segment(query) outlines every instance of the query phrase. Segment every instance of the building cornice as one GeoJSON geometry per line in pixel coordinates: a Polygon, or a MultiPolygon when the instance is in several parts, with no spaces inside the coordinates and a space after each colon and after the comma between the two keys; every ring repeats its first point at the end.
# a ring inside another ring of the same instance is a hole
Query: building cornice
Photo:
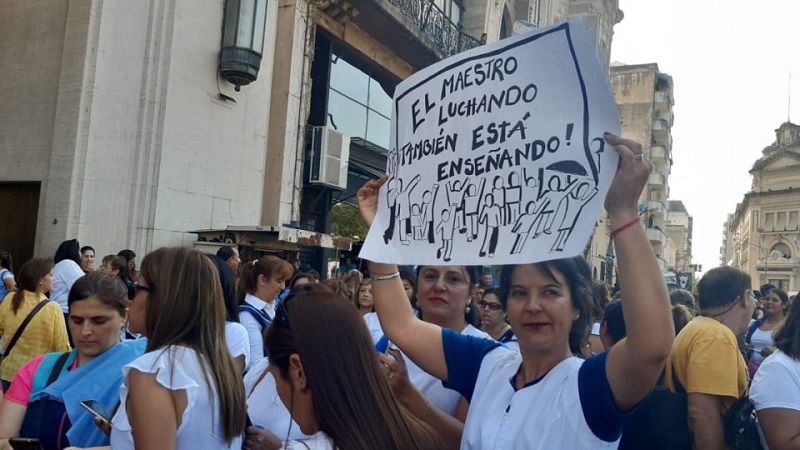
{"type": "MultiPolygon", "coordinates": [[[[789,148],[785,147],[772,154],[768,156],[761,158],[755,162],[749,173],[753,173],[765,170],[768,165],[776,161],[782,157],[786,156],[800,162],[800,153],[789,148]]],[[[791,148],[797,148],[796,146],[791,148]]]]}

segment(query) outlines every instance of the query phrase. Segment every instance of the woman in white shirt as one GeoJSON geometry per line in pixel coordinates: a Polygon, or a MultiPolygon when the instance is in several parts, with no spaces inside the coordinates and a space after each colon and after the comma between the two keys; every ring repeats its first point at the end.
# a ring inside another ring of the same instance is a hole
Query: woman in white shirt
{"type": "Polygon", "coordinates": [[[790,307],[783,325],[777,328],[773,335],[776,351],[764,360],[753,379],[749,393],[749,397],[757,412],[763,447],[768,450],[797,448],[800,434],[800,302],[794,301],[790,307]]]}
{"type": "Polygon", "coordinates": [[[247,329],[250,349],[249,365],[255,364],[265,356],[263,345],[263,333],[274,317],[275,301],[285,286],[285,282],[292,277],[292,265],[285,260],[269,255],[240,266],[240,271],[237,290],[239,322],[247,329]]]}
{"type": "Polygon", "coordinates": [[[68,304],[68,297],[70,289],[76,280],[85,274],[80,265],[80,243],[75,239],[61,242],[55,254],[54,259],[55,265],[53,269],[53,288],[50,294],[50,300],[57,302],[65,315],[69,312],[68,304]]]}
{"type": "Polygon", "coordinates": [[[761,302],[763,306],[764,317],[752,322],[745,337],[745,340],[748,351],[748,369],[751,379],[755,376],[756,372],[761,364],[775,349],[772,333],[783,323],[785,314],[789,304],[789,300],[786,292],[780,289],[772,288],[762,297],[761,302]]]}
{"type": "Polygon", "coordinates": [[[211,262],[203,253],[185,248],[162,248],[147,255],[142,261],[139,282],[129,310],[129,320],[131,331],[141,333],[148,338],[145,354],[123,368],[124,382],[120,390],[120,407],[112,420],[111,447],[117,450],[134,449],[160,449],[195,450],[240,449],[245,425],[245,394],[242,379],[225,344],[225,308],[219,279],[211,262]]]}
{"type": "Polygon", "coordinates": [[[219,275],[224,301],[226,312],[225,330],[226,342],[229,350],[236,366],[240,373],[244,373],[249,367],[250,353],[249,338],[247,330],[239,321],[235,289],[236,279],[233,270],[227,262],[222,258],[216,255],[207,255],[215,266],[219,275]]]}
{"type": "MultiPolygon", "coordinates": [[[[669,354],[674,336],[668,296],[659,267],[638,216],[638,198],[650,172],[650,165],[643,160],[641,144],[606,134],[605,139],[620,155],[620,164],[604,203],[612,224],[622,291],[636,293],[623,299],[628,335],[608,352],[583,360],[576,357],[588,325],[591,300],[591,273],[585,258],[578,257],[512,266],[504,268],[502,302],[506,305],[511,325],[519,343],[519,354],[490,340],[461,335],[415,318],[406,299],[395,265],[370,263],[375,305],[386,335],[416,363],[470,400],[470,409],[461,443],[461,449],[543,449],[558,448],[581,449],[617,448],[625,414],[644,398],[655,384],[669,354]]],[[[377,209],[379,188],[386,182],[386,177],[368,183],[358,191],[359,206],[365,222],[371,225],[377,209]]]]}

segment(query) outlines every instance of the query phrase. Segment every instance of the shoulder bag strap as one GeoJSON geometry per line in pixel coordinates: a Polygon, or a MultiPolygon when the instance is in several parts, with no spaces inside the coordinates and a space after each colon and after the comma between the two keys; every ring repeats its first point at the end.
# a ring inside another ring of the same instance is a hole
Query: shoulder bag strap
{"type": "MultiPolygon", "coordinates": [[[[45,415],[47,411],[46,403],[49,401],[49,398],[43,398],[36,401],[41,402],[34,408],[30,408],[29,412],[34,413],[36,417],[35,422],[37,431],[46,429],[45,419],[45,415]]],[[[71,352],[67,351],[62,353],[55,362],[46,382],[45,387],[50,385],[57,380],[71,352]]]]}
{"type": "Polygon", "coordinates": [[[62,353],[58,358],[55,363],[52,369],[46,382],[45,386],[49,386],[55,381],[57,380],[65,364],[71,353],[72,352],[68,351],[62,353]]]}
{"type": "Polygon", "coordinates": [[[686,390],[680,382],[676,374],[676,372],[674,364],[672,364],[671,367],[672,371],[671,372],[673,384],[676,392],[679,393],[683,394],[687,394],[686,390]]]}
{"type": "Polygon", "coordinates": [[[3,354],[3,359],[8,356],[18,340],[21,336],[23,331],[36,314],[50,301],[46,299],[37,304],[30,312],[20,325],[16,331],[8,345],[5,350],[3,354]]]}

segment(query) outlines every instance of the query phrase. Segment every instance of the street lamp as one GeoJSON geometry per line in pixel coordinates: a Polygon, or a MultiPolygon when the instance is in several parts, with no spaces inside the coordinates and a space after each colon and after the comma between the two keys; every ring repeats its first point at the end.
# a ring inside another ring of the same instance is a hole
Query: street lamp
{"type": "Polygon", "coordinates": [[[224,18],[220,59],[220,73],[226,80],[235,85],[235,91],[240,91],[240,86],[249,84],[257,79],[263,50],[266,18],[266,0],[225,0],[224,18]]]}

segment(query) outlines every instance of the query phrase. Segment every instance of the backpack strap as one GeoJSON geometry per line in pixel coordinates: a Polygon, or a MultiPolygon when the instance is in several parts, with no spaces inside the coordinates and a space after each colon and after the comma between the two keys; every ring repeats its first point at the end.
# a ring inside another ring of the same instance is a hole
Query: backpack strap
{"type": "Polygon", "coordinates": [[[751,341],[752,336],[757,329],[764,323],[765,319],[760,319],[756,320],[749,326],[748,331],[745,337],[745,342],[749,344],[751,341]]]}
{"type": "Polygon", "coordinates": [[[61,354],[56,361],[50,373],[46,382],[45,387],[50,385],[57,380],[66,362],[69,357],[71,352],[69,351],[61,354]]]}
{"type": "Polygon", "coordinates": [[[0,359],[4,359],[8,356],[18,340],[21,337],[22,333],[26,327],[33,318],[50,300],[46,299],[39,302],[29,313],[17,329],[11,340],[5,350],[1,358],[0,359]]]}
{"type": "MultiPolygon", "coordinates": [[[[62,353],[55,362],[46,381],[45,387],[50,385],[57,380],[65,364],[71,353],[71,351],[67,351],[62,353]]],[[[36,401],[41,402],[36,408],[30,408],[31,412],[35,413],[36,417],[35,425],[37,430],[42,430],[44,425],[45,416],[47,409],[44,403],[48,402],[50,398],[43,398],[36,401]]]]}
{"type": "MultiPolygon", "coordinates": [[[[687,394],[686,390],[680,382],[676,374],[674,364],[671,364],[671,377],[674,389],[676,393],[687,394]]],[[[666,366],[662,371],[660,375],[656,384],[663,386],[664,379],[666,375],[666,366]]]]}
{"type": "Polygon", "coordinates": [[[266,329],[272,321],[264,312],[257,309],[251,305],[246,303],[244,303],[238,306],[238,312],[241,313],[245,312],[249,314],[258,322],[262,329],[266,329]]]}

